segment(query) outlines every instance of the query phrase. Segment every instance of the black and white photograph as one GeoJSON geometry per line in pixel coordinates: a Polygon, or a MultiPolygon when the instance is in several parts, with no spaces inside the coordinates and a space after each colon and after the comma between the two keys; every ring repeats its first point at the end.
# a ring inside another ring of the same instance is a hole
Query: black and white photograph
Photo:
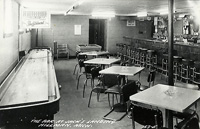
{"type": "Polygon", "coordinates": [[[200,0],[0,0],[0,129],[200,129],[200,52],[200,0]]]}

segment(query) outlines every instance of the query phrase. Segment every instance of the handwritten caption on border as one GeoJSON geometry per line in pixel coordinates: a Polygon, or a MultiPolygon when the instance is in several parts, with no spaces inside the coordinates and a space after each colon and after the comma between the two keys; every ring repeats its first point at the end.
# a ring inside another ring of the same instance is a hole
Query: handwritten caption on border
{"type": "Polygon", "coordinates": [[[85,128],[89,128],[93,127],[94,124],[114,124],[115,122],[116,121],[100,120],[83,120],[85,119],[77,120],[50,120],[44,119],[46,120],[38,119],[34,119],[30,122],[37,124],[38,124],[38,127],[69,127],[67,128],[76,127],[85,128]]]}

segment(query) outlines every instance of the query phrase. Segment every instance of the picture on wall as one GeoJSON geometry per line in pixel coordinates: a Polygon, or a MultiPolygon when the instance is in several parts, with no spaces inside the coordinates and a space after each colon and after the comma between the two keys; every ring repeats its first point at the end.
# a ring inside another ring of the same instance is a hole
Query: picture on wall
{"type": "Polygon", "coordinates": [[[21,23],[23,28],[50,28],[51,23],[50,20],[51,15],[50,14],[48,11],[44,11],[30,10],[22,10],[22,23],[21,23]]]}

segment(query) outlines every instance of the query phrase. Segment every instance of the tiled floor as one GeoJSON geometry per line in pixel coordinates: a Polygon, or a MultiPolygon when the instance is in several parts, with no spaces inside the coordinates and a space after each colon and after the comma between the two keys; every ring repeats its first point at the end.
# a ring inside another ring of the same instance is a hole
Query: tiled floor
{"type": "MultiPolygon", "coordinates": [[[[60,105],[60,111],[55,115],[55,119],[58,123],[60,119],[61,121],[60,120],[61,125],[56,123],[56,129],[67,129],[65,128],[74,129],[86,128],[95,129],[130,129],[132,128],[132,124],[130,119],[126,117],[120,121],[116,122],[106,121],[101,118],[110,110],[106,94],[101,94],[100,96],[100,100],[98,103],[96,98],[96,94],[93,94],[91,102],[91,106],[89,109],[87,106],[89,98],[89,96],[91,89],[90,84],[89,82],[87,88],[86,86],[85,98],[82,97],[83,85],[85,78],[83,75],[80,80],[79,88],[77,91],[76,87],[76,83],[77,83],[76,77],[73,73],[74,67],[77,62],[74,58],[69,60],[55,60],[54,64],[56,69],[57,78],[58,82],[62,87],[60,91],[61,96],[60,105]]],[[[148,70],[146,70],[141,73],[141,83],[143,84],[147,84],[147,76],[148,70]]],[[[164,78],[162,80],[160,74],[157,74],[155,84],[162,83],[162,84],[166,84],[167,83],[164,78]]],[[[121,113],[118,113],[113,115],[114,117],[118,117],[122,115],[121,113]]],[[[140,129],[143,127],[140,125],[136,124],[136,129],[140,129]]],[[[138,79],[138,75],[134,77],[130,77],[129,79],[138,79]]],[[[161,109],[163,112],[163,117],[164,115],[164,111],[165,110],[161,109]]]]}

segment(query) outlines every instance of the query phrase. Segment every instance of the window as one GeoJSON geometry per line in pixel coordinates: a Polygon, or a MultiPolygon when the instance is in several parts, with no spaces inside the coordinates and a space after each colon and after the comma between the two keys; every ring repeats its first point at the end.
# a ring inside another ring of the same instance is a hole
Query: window
{"type": "Polygon", "coordinates": [[[4,0],[4,37],[8,37],[12,36],[13,32],[13,28],[12,17],[12,0],[4,0]]]}

